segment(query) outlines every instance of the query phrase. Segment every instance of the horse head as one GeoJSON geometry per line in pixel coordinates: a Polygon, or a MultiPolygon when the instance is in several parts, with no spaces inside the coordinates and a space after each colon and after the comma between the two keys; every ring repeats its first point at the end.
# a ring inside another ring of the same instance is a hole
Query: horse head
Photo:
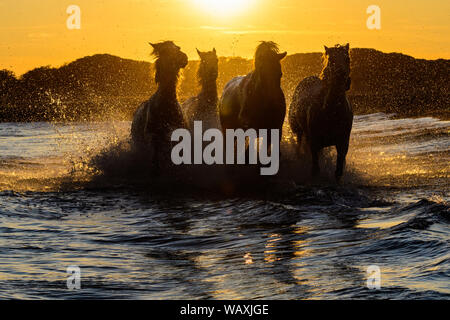
{"type": "Polygon", "coordinates": [[[212,51],[206,52],[202,52],[197,49],[197,52],[201,60],[200,65],[198,72],[198,76],[200,81],[207,82],[215,82],[218,77],[218,59],[215,47],[212,51]]]}
{"type": "Polygon", "coordinates": [[[279,53],[278,45],[276,43],[269,41],[262,41],[257,48],[255,55],[255,72],[260,76],[260,80],[264,83],[278,87],[280,86],[282,74],[281,64],[281,60],[287,56],[287,52],[279,53]]]}
{"type": "Polygon", "coordinates": [[[178,77],[179,70],[185,67],[188,63],[188,58],[186,54],[182,52],[180,48],[171,41],[164,41],[166,42],[155,43],[157,44],[149,43],[153,48],[153,54],[157,59],[155,63],[156,72],[155,79],[158,84],[167,80],[172,80],[178,77]]]}
{"type": "Polygon", "coordinates": [[[337,45],[334,47],[329,48],[325,46],[324,63],[324,68],[322,72],[321,77],[327,85],[337,85],[342,84],[346,90],[350,89],[350,66],[349,43],[344,46],[337,45]]]}

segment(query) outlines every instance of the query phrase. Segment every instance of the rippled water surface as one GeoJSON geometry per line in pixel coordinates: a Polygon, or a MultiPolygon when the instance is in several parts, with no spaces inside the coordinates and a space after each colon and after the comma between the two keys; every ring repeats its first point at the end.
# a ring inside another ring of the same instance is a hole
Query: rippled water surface
{"type": "Polygon", "coordinates": [[[344,182],[338,186],[332,181],[334,152],[324,154],[322,178],[313,182],[309,177],[308,154],[296,155],[294,143],[286,129],[282,147],[282,159],[279,176],[265,179],[224,173],[224,169],[200,168],[190,175],[177,179],[151,178],[127,151],[126,139],[130,124],[124,122],[62,125],[43,123],[24,124],[0,123],[0,298],[116,298],[161,299],[291,299],[391,298],[395,299],[450,298],[450,217],[449,200],[450,122],[432,118],[398,119],[386,114],[356,116],[344,182]],[[81,291],[68,291],[66,268],[74,264],[81,268],[81,291]],[[381,271],[381,290],[370,290],[366,287],[367,266],[378,265],[381,271]]]}

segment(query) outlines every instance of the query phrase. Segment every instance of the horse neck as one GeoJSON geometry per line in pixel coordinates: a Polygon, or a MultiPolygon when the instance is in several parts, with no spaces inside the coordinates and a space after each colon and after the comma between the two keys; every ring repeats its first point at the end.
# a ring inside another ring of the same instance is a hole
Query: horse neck
{"type": "Polygon", "coordinates": [[[218,97],[216,79],[210,78],[212,79],[201,79],[200,83],[202,88],[199,96],[204,99],[208,101],[217,101],[218,97]]]}
{"type": "Polygon", "coordinates": [[[176,101],[177,99],[176,86],[177,88],[177,77],[176,75],[165,79],[160,82],[158,87],[157,94],[167,100],[169,100],[176,101]]]}
{"type": "Polygon", "coordinates": [[[346,91],[344,87],[340,83],[339,81],[339,84],[325,84],[324,89],[325,99],[324,103],[324,107],[325,109],[334,108],[341,105],[342,103],[346,98],[346,91]]]}
{"type": "Polygon", "coordinates": [[[251,77],[250,81],[255,88],[259,89],[260,94],[271,96],[276,92],[280,92],[281,90],[281,86],[280,82],[274,81],[269,81],[269,79],[265,79],[261,73],[260,71],[256,70],[251,74],[251,77]]]}

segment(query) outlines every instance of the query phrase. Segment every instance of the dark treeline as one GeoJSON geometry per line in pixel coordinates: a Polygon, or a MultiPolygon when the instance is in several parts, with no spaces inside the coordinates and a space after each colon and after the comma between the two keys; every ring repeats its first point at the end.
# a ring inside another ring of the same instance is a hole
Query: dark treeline
{"type": "MultiPolygon", "coordinates": [[[[0,122],[30,121],[74,121],[116,119],[130,119],[138,105],[149,97],[155,89],[153,64],[123,59],[109,55],[103,54],[82,58],[59,68],[41,67],[30,71],[17,79],[12,72],[5,70],[0,71],[0,122]]],[[[371,49],[353,49],[351,53],[352,85],[349,95],[357,114],[376,112],[396,113],[403,116],[435,115],[444,118],[450,118],[450,60],[423,60],[397,53],[387,54],[371,49]]],[[[288,102],[298,82],[307,76],[319,74],[322,68],[322,53],[308,53],[288,56],[283,62],[283,78],[282,83],[288,102]]],[[[252,68],[252,61],[240,58],[221,58],[219,64],[220,75],[218,81],[219,95],[226,83],[234,76],[248,73],[252,68]]],[[[179,89],[179,97],[182,101],[198,93],[199,88],[196,76],[199,61],[191,61],[182,74],[179,89]]]]}
{"type": "Polygon", "coordinates": [[[0,121],[66,121],[95,120],[109,118],[125,119],[130,108],[146,98],[152,89],[152,81],[150,81],[150,64],[148,63],[122,59],[108,55],[96,55],[83,58],[58,68],[42,67],[29,71],[18,79],[14,78],[13,74],[7,71],[0,71],[0,121]]]}

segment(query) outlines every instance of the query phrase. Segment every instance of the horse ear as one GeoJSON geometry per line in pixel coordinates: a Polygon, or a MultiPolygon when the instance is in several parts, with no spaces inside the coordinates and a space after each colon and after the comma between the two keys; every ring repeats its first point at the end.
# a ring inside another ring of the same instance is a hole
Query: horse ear
{"type": "Polygon", "coordinates": [[[153,43],[149,42],[149,44],[153,49],[153,50],[152,54],[155,55],[159,55],[159,45],[157,43],[153,43]]]}
{"type": "Polygon", "coordinates": [[[325,52],[328,53],[329,48],[326,46],[324,46],[325,52]]]}
{"type": "Polygon", "coordinates": [[[285,53],[278,54],[278,56],[279,60],[280,60],[284,59],[287,55],[287,52],[283,52],[285,53]]]}
{"type": "Polygon", "coordinates": [[[213,53],[216,54],[217,54],[216,51],[215,47],[214,49],[213,47],[213,53]]]}
{"type": "Polygon", "coordinates": [[[196,50],[200,58],[202,58],[203,54],[202,53],[199,49],[196,48],[196,50]]]}
{"type": "Polygon", "coordinates": [[[349,43],[347,43],[344,47],[348,52],[349,49],[349,43]]]}

